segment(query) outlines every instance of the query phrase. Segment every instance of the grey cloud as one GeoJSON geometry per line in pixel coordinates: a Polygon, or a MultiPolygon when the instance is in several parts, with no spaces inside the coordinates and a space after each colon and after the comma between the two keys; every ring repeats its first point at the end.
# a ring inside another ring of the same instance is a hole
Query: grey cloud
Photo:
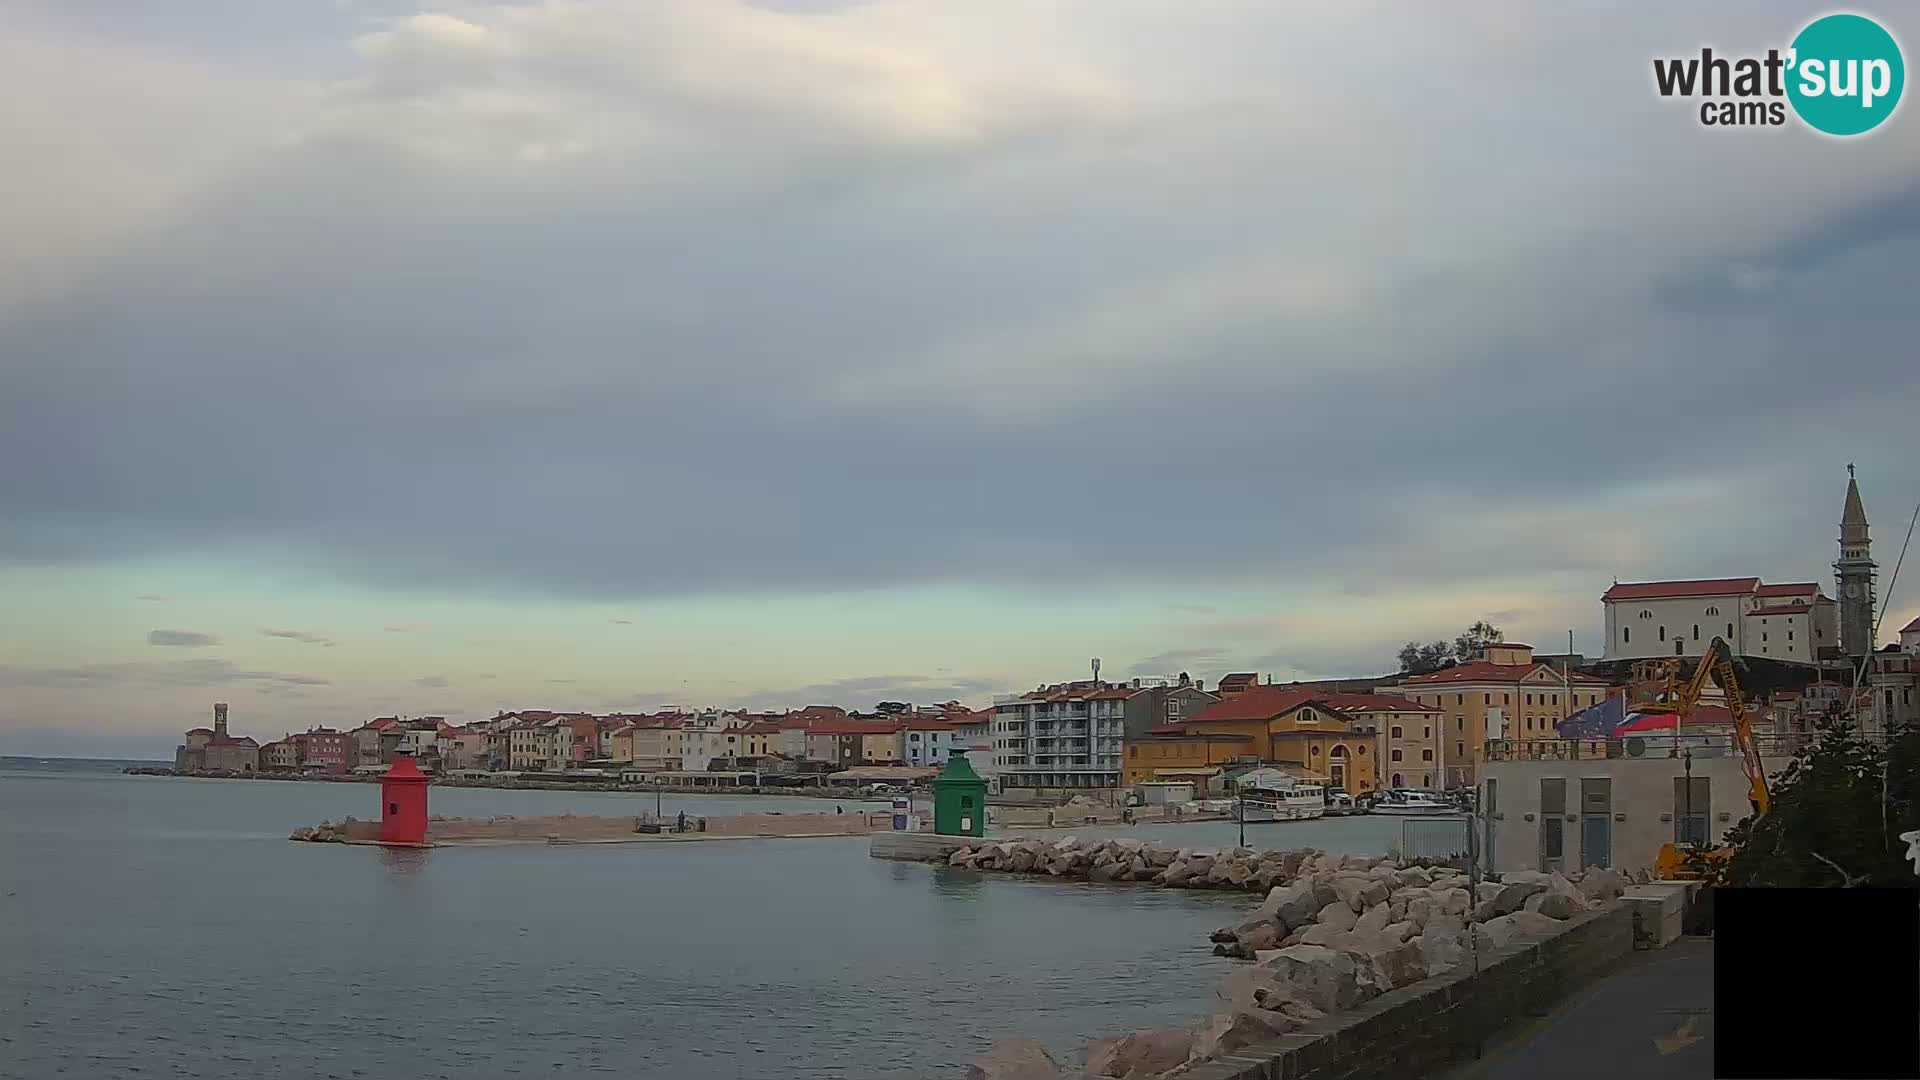
{"type": "Polygon", "coordinates": [[[161,603],[172,603],[172,598],[162,594],[146,593],[138,595],[135,599],[141,601],[161,603]]]}
{"type": "Polygon", "coordinates": [[[336,644],[333,640],[320,635],[295,629],[276,629],[262,628],[258,631],[262,636],[291,640],[306,644],[319,645],[325,647],[332,647],[336,644]]]}
{"type": "Polygon", "coordinates": [[[608,621],[614,625],[632,625],[632,621],[627,619],[615,618],[608,621]]]}
{"type": "Polygon", "coordinates": [[[414,680],[415,685],[427,688],[447,688],[450,684],[449,680],[443,676],[434,675],[421,677],[414,680]]]}
{"type": "Polygon", "coordinates": [[[734,703],[747,708],[764,709],[802,706],[808,704],[827,704],[866,709],[883,700],[903,700],[926,704],[957,700],[976,705],[984,704],[983,699],[994,693],[1009,692],[1005,679],[977,676],[905,674],[851,677],[788,688],[757,691],[734,703]]]}
{"type": "Polygon", "coordinates": [[[328,686],[331,681],[317,676],[241,668],[223,659],[199,659],[179,661],[106,663],[66,667],[0,666],[0,687],[72,689],[127,687],[205,687],[257,683],[296,687],[328,686]]]}
{"type": "MultiPolygon", "coordinates": [[[[1920,373],[1909,363],[1920,311],[1905,300],[1920,252],[1911,123],[1861,146],[1709,137],[1647,98],[1649,48],[1692,48],[1693,21],[1623,28],[1597,10],[1523,22],[1497,42],[1433,19],[1394,44],[1401,70],[1501,71],[1471,58],[1590,37],[1564,78],[1528,95],[1475,95],[1443,126],[1408,117],[1405,85],[1318,128],[1292,110],[1285,64],[1252,64],[1254,40],[1289,40],[1311,84],[1312,58],[1373,41],[1364,19],[1306,26],[1251,6],[1192,36],[1151,42],[1138,68],[1111,68],[1099,35],[1125,32],[1142,7],[1085,13],[1086,65],[1128,90],[1119,107],[1058,91],[1057,71],[1020,57],[1047,102],[1046,138],[1000,122],[1011,108],[963,81],[933,128],[827,89],[801,105],[700,112],[712,137],[702,142],[682,87],[649,86],[649,62],[585,64],[566,86],[591,131],[463,127],[474,154],[514,151],[518,140],[562,149],[536,171],[437,164],[402,147],[416,136],[398,102],[457,102],[470,76],[400,48],[369,61],[367,84],[305,144],[261,155],[82,285],[21,311],[0,337],[14,387],[0,404],[0,459],[54,464],[0,474],[0,558],[84,560],[195,549],[217,539],[302,551],[342,578],[379,585],[594,596],[816,590],[943,582],[1042,586],[1116,580],[1230,585],[1248,580],[1331,579],[1382,592],[1432,582],[1679,572],[1686,561],[1806,578],[1830,558],[1834,472],[1853,458],[1872,497],[1909,469],[1887,435],[1907,422],[1920,373]],[[610,117],[655,114],[672,134],[665,161],[595,126],[610,117]],[[1727,503],[1791,502],[1774,529],[1725,528],[1727,503]],[[1661,486],[1702,494],[1710,512],[1648,515],[1661,486]],[[740,157],[752,133],[820,134],[740,157]],[[1821,165],[1780,175],[1777,142],[1821,165]],[[56,420],[84,410],[103,419],[83,435],[56,420]],[[503,507],[447,543],[476,504],[503,507]]],[[[1779,12],[1740,10],[1742,29],[1785,32],[1779,12]]]]}
{"type": "Polygon", "coordinates": [[[146,639],[149,645],[171,647],[207,647],[219,644],[219,638],[213,635],[192,631],[172,629],[156,629],[149,632],[146,639]]]}

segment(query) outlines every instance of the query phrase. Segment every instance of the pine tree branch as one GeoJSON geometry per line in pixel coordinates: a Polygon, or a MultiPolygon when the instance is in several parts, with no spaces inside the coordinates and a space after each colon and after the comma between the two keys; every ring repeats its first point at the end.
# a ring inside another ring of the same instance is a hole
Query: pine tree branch
{"type": "Polygon", "coordinates": [[[1843,887],[1853,887],[1861,881],[1866,880],[1865,876],[1850,875],[1836,863],[1817,852],[1809,851],[1808,854],[1831,868],[1843,878],[1843,887]]]}

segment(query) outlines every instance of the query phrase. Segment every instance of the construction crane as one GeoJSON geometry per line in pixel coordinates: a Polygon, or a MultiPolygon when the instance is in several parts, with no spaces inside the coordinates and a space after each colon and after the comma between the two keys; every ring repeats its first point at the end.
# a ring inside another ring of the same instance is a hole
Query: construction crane
{"type": "MultiPolygon", "coordinates": [[[[1709,681],[1715,683],[1724,695],[1727,708],[1733,719],[1733,742],[1742,755],[1742,764],[1749,782],[1749,800],[1755,818],[1762,817],[1770,810],[1771,796],[1747,709],[1735,672],[1731,650],[1723,639],[1715,637],[1701,658],[1692,676],[1684,686],[1673,688],[1678,672],[1678,664],[1668,665],[1669,706],[1676,716],[1676,736],[1699,702],[1709,681]]],[[[1682,879],[1701,876],[1689,867],[1677,844],[1670,843],[1662,846],[1656,860],[1656,874],[1663,879],[1682,879]]],[[[1722,863],[1731,858],[1731,850],[1719,849],[1695,853],[1709,862],[1722,863]]]]}

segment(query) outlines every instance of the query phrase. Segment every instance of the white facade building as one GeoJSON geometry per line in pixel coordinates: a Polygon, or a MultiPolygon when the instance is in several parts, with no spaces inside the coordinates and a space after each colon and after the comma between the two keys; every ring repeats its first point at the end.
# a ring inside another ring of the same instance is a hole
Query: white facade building
{"type": "Polygon", "coordinates": [[[996,697],[991,732],[994,768],[1003,788],[1111,788],[1120,786],[1125,700],[1138,691],[1087,681],[1047,686],[1028,694],[996,697]]]}
{"type": "Polygon", "coordinates": [[[1605,657],[1612,660],[1702,656],[1714,637],[1724,638],[1735,655],[1812,664],[1827,649],[1839,646],[1837,605],[1814,583],[1767,585],[1755,577],[1615,584],[1603,595],[1607,640],[1605,657]]]}

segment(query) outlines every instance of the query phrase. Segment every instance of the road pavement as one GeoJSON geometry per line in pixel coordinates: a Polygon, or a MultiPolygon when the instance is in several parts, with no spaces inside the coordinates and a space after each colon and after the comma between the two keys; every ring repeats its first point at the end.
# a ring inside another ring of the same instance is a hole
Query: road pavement
{"type": "Polygon", "coordinates": [[[1443,1074],[1444,1080],[1607,1080],[1711,1080],[1713,1073],[1713,940],[1685,936],[1666,949],[1635,953],[1625,966],[1567,1000],[1544,1017],[1510,1030],[1484,1049],[1481,1059],[1443,1074]]]}

